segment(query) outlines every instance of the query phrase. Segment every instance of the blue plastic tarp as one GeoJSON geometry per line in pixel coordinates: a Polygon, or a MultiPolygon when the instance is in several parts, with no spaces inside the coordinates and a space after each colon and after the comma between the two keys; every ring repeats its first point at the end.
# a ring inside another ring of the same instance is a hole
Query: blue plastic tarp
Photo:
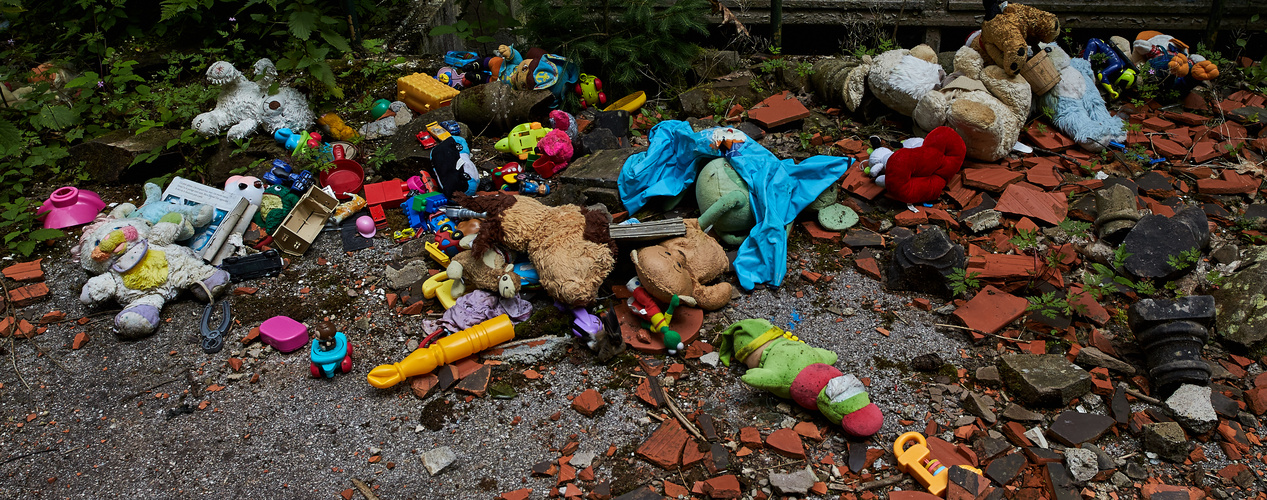
{"type": "Polygon", "coordinates": [[[787,238],[786,225],[794,221],[797,215],[843,175],[854,159],[845,157],[815,156],[798,163],[791,159],[782,160],[737,129],[721,127],[695,132],[685,121],[662,121],[650,130],[648,150],[631,156],[623,166],[618,182],[622,202],[631,214],[645,206],[650,198],[661,196],[676,196],[691,186],[697,177],[700,161],[725,156],[748,186],[756,224],[740,247],[734,265],[741,286],[749,291],[758,283],[780,285],[786,273],[787,238]]]}

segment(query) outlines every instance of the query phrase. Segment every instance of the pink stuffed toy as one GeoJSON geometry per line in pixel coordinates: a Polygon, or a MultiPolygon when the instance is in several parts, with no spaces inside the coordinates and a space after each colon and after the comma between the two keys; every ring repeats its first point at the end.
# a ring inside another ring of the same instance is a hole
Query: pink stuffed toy
{"type": "Polygon", "coordinates": [[[537,142],[537,149],[540,155],[533,165],[534,170],[544,178],[549,178],[566,167],[573,155],[572,142],[566,131],[555,128],[537,142]]]}

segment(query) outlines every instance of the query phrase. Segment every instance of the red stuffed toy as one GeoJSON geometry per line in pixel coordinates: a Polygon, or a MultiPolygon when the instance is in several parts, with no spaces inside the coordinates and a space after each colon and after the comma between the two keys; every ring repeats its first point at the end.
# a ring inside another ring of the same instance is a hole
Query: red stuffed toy
{"type": "Polygon", "coordinates": [[[932,130],[924,139],[914,138],[903,141],[904,147],[895,151],[881,147],[874,150],[869,157],[868,174],[876,177],[876,183],[885,187],[889,197],[908,204],[929,202],[938,198],[953,175],[960,171],[966,152],[966,146],[962,138],[951,128],[942,126],[932,130]]]}

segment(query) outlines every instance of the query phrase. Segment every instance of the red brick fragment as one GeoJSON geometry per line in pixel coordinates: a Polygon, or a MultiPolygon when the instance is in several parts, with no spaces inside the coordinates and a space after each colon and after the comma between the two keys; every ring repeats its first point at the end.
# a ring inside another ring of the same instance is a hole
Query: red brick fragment
{"type": "Polygon", "coordinates": [[[19,307],[24,307],[48,298],[50,292],[46,284],[42,282],[10,290],[8,296],[8,301],[19,307]]]}
{"type": "Polygon", "coordinates": [[[987,286],[965,305],[957,309],[954,313],[967,327],[987,333],[995,333],[1000,329],[1023,315],[1029,303],[1026,299],[1009,294],[991,286],[987,286]]]}
{"type": "Polygon", "coordinates": [[[804,445],[799,434],[791,429],[780,429],[773,432],[766,437],[766,445],[778,453],[788,457],[801,459],[805,458],[805,452],[804,445]]]}
{"type": "Polygon", "coordinates": [[[595,389],[588,389],[572,400],[572,408],[585,416],[591,416],[605,404],[605,402],[600,394],[595,389]]]}
{"type": "Polygon", "coordinates": [[[6,267],[0,271],[7,278],[17,281],[38,281],[44,279],[44,273],[41,265],[42,259],[37,259],[32,261],[14,264],[6,267]]]}

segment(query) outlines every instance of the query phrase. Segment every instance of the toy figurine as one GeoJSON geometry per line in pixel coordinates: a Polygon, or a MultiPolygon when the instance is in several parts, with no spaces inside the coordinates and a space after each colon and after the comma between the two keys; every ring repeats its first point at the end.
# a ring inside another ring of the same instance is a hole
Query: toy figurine
{"type": "Polygon", "coordinates": [[[674,310],[679,304],[679,296],[673,295],[666,312],[662,312],[655,300],[642,285],[638,278],[634,277],[630,279],[626,286],[633,295],[626,302],[634,314],[647,321],[643,326],[652,332],[663,335],[664,343],[670,356],[685,348],[680,335],[669,328],[674,310]]]}
{"type": "Polygon", "coordinates": [[[1087,43],[1081,55],[1085,59],[1089,61],[1094,69],[1097,82],[1109,95],[1111,100],[1119,97],[1120,90],[1129,88],[1133,86],[1138,72],[1131,60],[1116,46],[1097,38],[1091,38],[1087,43]]]}
{"type": "MultiPolygon", "coordinates": [[[[931,494],[939,496],[945,496],[949,483],[949,468],[932,457],[932,453],[923,435],[917,432],[908,432],[903,434],[895,441],[893,449],[900,469],[913,476],[920,483],[926,487],[931,494]],[[910,448],[906,448],[907,443],[914,443],[910,448]]],[[[975,467],[955,465],[975,473],[980,476],[983,472],[975,467]]],[[[984,481],[984,476],[977,480],[984,481]]]]}
{"type": "Polygon", "coordinates": [[[465,75],[452,67],[445,66],[445,67],[440,68],[435,78],[440,82],[459,90],[463,88],[465,83],[465,75]]]}
{"type": "Polygon", "coordinates": [[[607,100],[605,95],[602,91],[602,80],[592,75],[585,74],[581,74],[576,85],[576,91],[581,97],[581,103],[582,109],[587,109],[590,104],[593,104],[596,108],[603,104],[605,104],[607,100]]]}
{"type": "Polygon", "coordinates": [[[322,321],[316,326],[317,341],[312,343],[310,349],[310,371],[313,377],[322,377],[331,378],[337,373],[349,373],[351,369],[353,348],[343,333],[337,331],[334,325],[327,321],[322,321]]]}
{"type": "Polygon", "coordinates": [[[543,182],[524,179],[522,182],[519,190],[520,194],[530,194],[542,196],[548,195],[551,191],[551,187],[543,182]]]}

